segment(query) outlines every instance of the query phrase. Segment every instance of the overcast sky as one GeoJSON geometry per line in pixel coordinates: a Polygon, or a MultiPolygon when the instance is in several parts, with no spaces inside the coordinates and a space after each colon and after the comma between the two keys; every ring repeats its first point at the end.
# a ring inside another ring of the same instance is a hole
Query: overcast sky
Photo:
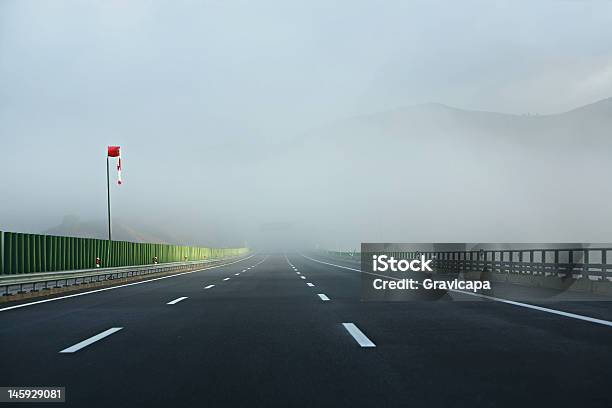
{"type": "MultiPolygon", "coordinates": [[[[177,180],[166,173],[178,168],[181,173],[202,171],[177,162],[176,157],[193,158],[192,143],[198,141],[200,160],[228,141],[270,142],[297,137],[312,128],[347,117],[428,102],[440,102],[462,108],[513,113],[555,113],[612,96],[612,1],[508,0],[504,1],[327,1],[54,1],[0,0],[0,135],[5,174],[0,184],[4,197],[0,221],[14,229],[35,229],[56,224],[62,215],[76,212],[87,217],[104,213],[103,167],[92,159],[108,144],[122,144],[133,158],[132,169],[151,171],[159,181],[146,192],[158,193],[177,180]]],[[[246,171],[216,166],[214,175],[246,171]]],[[[175,187],[184,192],[186,184],[175,187]]],[[[208,168],[203,180],[212,174],[208,168]]]]}
{"type": "Polygon", "coordinates": [[[426,102],[440,102],[467,108],[520,113],[528,111],[543,113],[562,111],[609,96],[612,88],[612,2],[543,0],[488,1],[263,1],[4,1],[0,2],[0,72],[3,119],[26,116],[59,117],[87,114],[108,122],[136,122],[167,109],[227,119],[262,132],[293,131],[330,119],[426,102]]]}

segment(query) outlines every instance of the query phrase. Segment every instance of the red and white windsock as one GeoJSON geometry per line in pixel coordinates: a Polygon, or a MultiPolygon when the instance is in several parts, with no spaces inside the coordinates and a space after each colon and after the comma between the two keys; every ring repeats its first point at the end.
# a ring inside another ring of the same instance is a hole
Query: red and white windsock
{"type": "Polygon", "coordinates": [[[118,184],[120,185],[122,184],[121,169],[122,171],[121,159],[120,146],[108,146],[108,157],[117,157],[118,159],[117,169],[118,175],[118,184]]]}

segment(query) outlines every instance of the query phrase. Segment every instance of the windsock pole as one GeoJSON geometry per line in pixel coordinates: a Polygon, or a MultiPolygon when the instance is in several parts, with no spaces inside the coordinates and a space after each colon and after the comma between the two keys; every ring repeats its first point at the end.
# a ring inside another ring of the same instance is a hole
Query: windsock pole
{"type": "Polygon", "coordinates": [[[109,244],[112,239],[111,220],[111,210],[110,189],[110,185],[109,164],[109,159],[108,155],[106,159],[107,181],[107,200],[108,222],[108,238],[109,244]]]}
{"type": "Polygon", "coordinates": [[[118,157],[118,163],[117,168],[118,184],[121,185],[122,183],[121,172],[122,168],[121,161],[121,155],[120,146],[108,146],[106,159],[107,159],[106,165],[107,175],[107,198],[108,220],[108,249],[106,261],[105,266],[111,266],[110,258],[112,238],[111,215],[111,209],[110,186],[110,178],[109,161],[111,157],[118,157]]]}

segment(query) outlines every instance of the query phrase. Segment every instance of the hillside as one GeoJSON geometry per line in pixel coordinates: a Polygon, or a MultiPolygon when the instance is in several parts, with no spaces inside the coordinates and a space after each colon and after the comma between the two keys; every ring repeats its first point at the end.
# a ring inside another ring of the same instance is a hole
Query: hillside
{"type": "Polygon", "coordinates": [[[285,147],[281,159],[277,154],[278,168],[290,168],[281,176],[269,174],[266,179],[284,187],[293,202],[310,202],[311,223],[319,223],[325,218],[333,220],[325,226],[333,231],[332,225],[342,225],[364,241],[392,242],[414,239],[418,242],[443,241],[508,242],[511,236],[518,242],[547,241],[546,237],[565,237],[566,241],[608,242],[612,223],[604,203],[612,197],[612,183],[597,182],[604,175],[612,174],[612,164],[608,157],[612,147],[612,99],[607,99],[569,112],[553,115],[515,115],[464,110],[437,104],[421,105],[346,119],[316,129],[285,147]],[[291,184],[285,180],[298,180],[300,184],[291,184]]]}
{"type": "MultiPolygon", "coordinates": [[[[157,243],[167,243],[185,245],[189,245],[197,240],[174,234],[170,231],[153,230],[150,226],[140,225],[134,226],[128,225],[120,220],[113,223],[113,240],[136,242],[157,243]]],[[[43,232],[42,234],[70,236],[88,238],[106,239],[108,235],[107,223],[101,221],[97,222],[93,221],[82,221],[76,216],[64,216],[62,223],[43,232]]]]}

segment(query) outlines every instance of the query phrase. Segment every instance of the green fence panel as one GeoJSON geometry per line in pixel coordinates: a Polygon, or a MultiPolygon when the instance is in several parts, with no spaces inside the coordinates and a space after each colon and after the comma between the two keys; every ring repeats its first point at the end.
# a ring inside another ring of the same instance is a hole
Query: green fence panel
{"type": "Polygon", "coordinates": [[[69,243],[69,238],[67,237],[61,237],[60,240],[61,244],[60,255],[60,270],[65,270],[69,269],[68,259],[69,243]]]}
{"type": "Polygon", "coordinates": [[[136,243],[124,241],[112,241],[96,239],[7,232],[0,232],[0,274],[15,274],[96,268],[96,257],[100,258],[102,267],[113,267],[152,264],[155,256],[160,263],[186,261],[192,261],[231,256],[236,256],[248,253],[248,248],[216,248],[147,243],[136,243]]]}
{"type": "Polygon", "coordinates": [[[73,270],[72,255],[73,240],[71,237],[67,237],[65,242],[66,246],[65,251],[64,249],[65,265],[65,269],[68,270],[73,270]]]}
{"type": "Polygon", "coordinates": [[[33,235],[32,238],[33,238],[34,254],[34,258],[32,266],[32,271],[35,272],[39,272],[43,271],[42,264],[42,257],[41,246],[42,248],[41,240],[41,236],[39,235],[33,235]]]}
{"type": "Polygon", "coordinates": [[[5,246],[5,263],[9,265],[9,269],[11,274],[17,274],[17,255],[16,242],[16,238],[14,233],[5,233],[5,237],[9,250],[7,251],[5,246]]]}
{"type": "Polygon", "coordinates": [[[57,237],[57,245],[58,243],[57,254],[58,257],[57,262],[57,270],[65,270],[66,268],[66,257],[65,253],[66,249],[66,242],[67,238],[63,237],[57,237]]]}
{"type": "Polygon", "coordinates": [[[33,267],[34,257],[33,238],[31,234],[24,234],[24,254],[26,261],[25,266],[24,273],[29,273],[33,272],[33,267]]]}
{"type": "Polygon", "coordinates": [[[13,234],[9,232],[4,232],[4,274],[14,274],[15,270],[12,262],[16,259],[13,253],[13,237],[12,239],[13,234]]]}

